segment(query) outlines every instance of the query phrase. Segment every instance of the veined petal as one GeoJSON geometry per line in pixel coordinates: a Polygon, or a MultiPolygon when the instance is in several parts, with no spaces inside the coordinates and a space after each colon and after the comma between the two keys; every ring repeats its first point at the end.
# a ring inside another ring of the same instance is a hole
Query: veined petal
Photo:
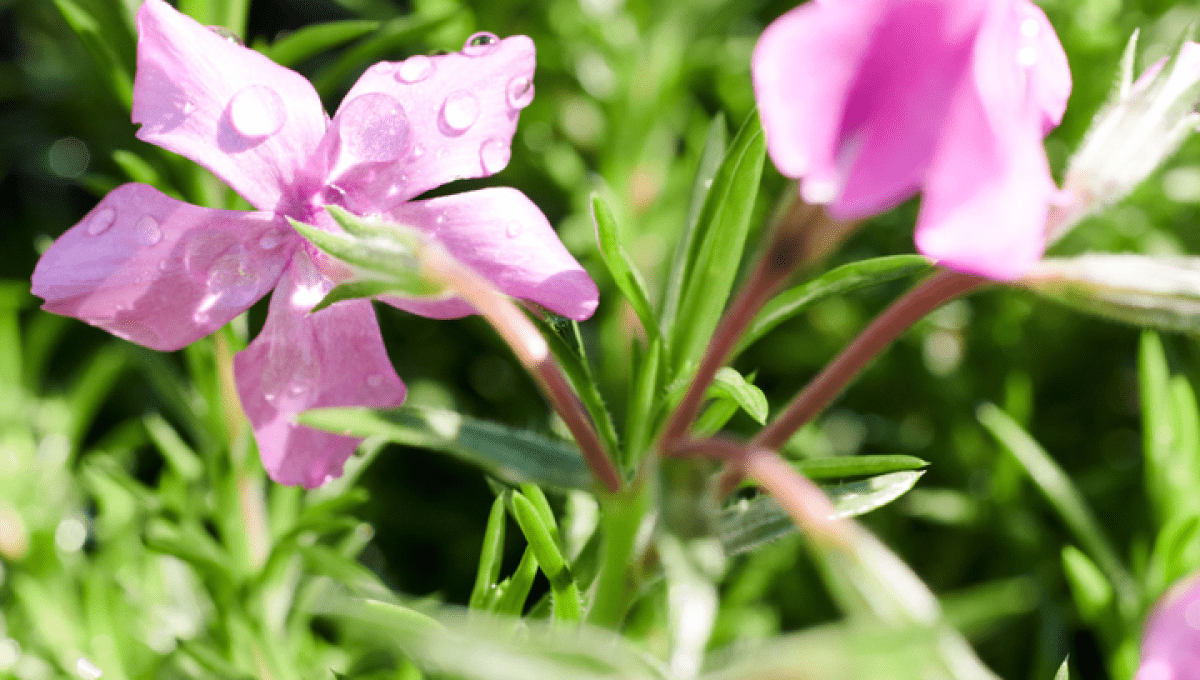
{"type": "MultiPolygon", "coordinates": [[[[388,220],[414,227],[433,237],[453,256],[490,280],[506,295],[533,301],[561,315],[577,320],[589,318],[599,302],[596,284],[563,245],[541,211],[522,192],[502,186],[403,204],[388,214],[388,220]]],[[[427,317],[448,318],[461,316],[474,312],[470,306],[458,299],[430,301],[387,297],[381,299],[402,309],[427,317]]]]}
{"type": "Polygon", "coordinates": [[[32,292],[45,299],[44,310],[75,317],[136,343],[158,350],[176,350],[216,330],[254,303],[273,287],[300,240],[286,223],[272,214],[215,210],[198,207],[171,198],[146,184],[126,184],[110,192],[82,221],[63,234],[40,259],[32,277],[32,292]]]}
{"type": "Polygon", "coordinates": [[[259,210],[274,210],[295,183],[324,134],[326,120],[319,97],[306,78],[269,60],[265,56],[228,40],[177,11],[162,0],[145,0],[137,15],[139,36],[132,119],[142,126],[136,135],[141,139],[180,154],[209,169],[259,210]]]}
{"type": "Polygon", "coordinates": [[[329,137],[322,145],[329,169],[328,181],[348,193],[347,207],[357,211],[384,210],[452,180],[488,176],[506,167],[519,113],[533,99],[533,74],[536,63],[533,42],[526,36],[516,36],[468,49],[468,53],[433,56],[416,55],[401,63],[382,62],[368,69],[347,94],[330,127],[329,137]]]}
{"type": "Polygon", "coordinates": [[[370,301],[358,300],[338,303],[314,314],[307,314],[333,285],[316,270],[307,254],[299,252],[281,278],[272,298],[266,323],[258,337],[234,358],[235,378],[243,408],[254,429],[261,459],[271,478],[280,483],[314,488],[341,474],[343,465],[362,439],[326,433],[294,424],[294,415],[313,407],[358,405],[380,407],[396,406],[403,402],[406,392],[387,356],[370,301]]]}

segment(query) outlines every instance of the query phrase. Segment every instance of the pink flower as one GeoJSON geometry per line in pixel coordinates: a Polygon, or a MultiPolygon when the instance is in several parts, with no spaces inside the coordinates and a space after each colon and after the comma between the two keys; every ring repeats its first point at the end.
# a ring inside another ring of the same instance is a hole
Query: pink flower
{"type": "Polygon", "coordinates": [[[801,195],[811,203],[828,203],[831,214],[840,219],[862,218],[897,205],[918,190],[924,194],[916,231],[917,249],[945,266],[1002,280],[1015,279],[1042,256],[1049,201],[1057,194],[1042,147],[1042,136],[1060,122],[1070,90],[1070,75],[1063,50],[1042,11],[1027,0],[814,0],[787,13],[766,29],[753,56],[754,85],[770,157],[785,176],[802,179],[801,195]]]}
{"type": "MultiPolygon", "coordinates": [[[[239,397],[253,427],[265,468],[277,482],[315,487],[339,473],[360,440],[297,426],[293,415],[311,407],[344,405],[395,406],[403,401],[406,391],[387,357],[369,300],[346,301],[308,315],[344,269],[299,238],[285,218],[336,229],[322,205],[333,204],[419,229],[508,294],[532,300],[574,320],[589,317],[599,297],[593,281],[565,249],[539,209],[516,189],[490,188],[420,201],[410,199],[451,180],[490,175],[507,166],[518,115],[533,97],[534,45],[524,35],[500,41],[489,34],[476,35],[460,53],[373,65],[354,85],[331,121],[315,91],[304,77],[224,38],[158,0],[145,0],[137,15],[139,37],[133,111],[139,138],[189,158],[213,172],[256,208],[257,212],[219,211],[185,204],[143,184],[117,187],[45,253],[33,274],[33,292],[46,300],[44,309],[84,320],[131,341],[159,350],[176,350],[218,329],[274,288],[263,332],[233,361],[239,397]]],[[[388,297],[383,301],[420,315],[447,319],[471,313],[473,308],[458,299],[419,300],[388,297]]]]}
{"type": "Polygon", "coordinates": [[[1143,634],[1140,665],[1135,680],[1200,680],[1200,578],[1193,577],[1188,581],[1182,582],[1171,589],[1151,613],[1143,634]]]}

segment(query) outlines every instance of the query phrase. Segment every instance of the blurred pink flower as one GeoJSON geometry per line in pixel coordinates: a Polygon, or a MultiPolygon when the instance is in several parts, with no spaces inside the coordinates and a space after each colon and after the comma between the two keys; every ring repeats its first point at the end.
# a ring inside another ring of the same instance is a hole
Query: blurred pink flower
{"type": "Polygon", "coordinates": [[[1176,585],[1161,599],[1149,616],[1142,639],[1140,666],[1135,676],[1136,680],[1200,680],[1200,577],[1195,576],[1176,585]]]}
{"type": "MultiPolygon", "coordinates": [[[[507,166],[518,115],[533,97],[534,46],[528,37],[474,36],[459,53],[375,64],[360,77],[330,121],[315,90],[305,78],[191,20],[161,0],[145,0],[137,14],[139,36],[133,110],[139,138],[187,157],[213,172],[256,208],[257,212],[220,211],[188,205],[142,183],[119,186],[43,255],[33,275],[33,292],[45,299],[44,309],[84,320],[135,343],[161,350],[176,350],[216,330],[274,289],[263,331],[233,360],[238,392],[255,433],[264,466],[277,482],[315,487],[337,474],[360,441],[295,425],[293,415],[313,407],[347,405],[392,406],[402,402],[406,393],[387,356],[369,300],[344,301],[312,315],[308,313],[344,273],[344,268],[307,244],[287,224],[286,217],[336,230],[322,205],[333,204],[419,229],[512,296],[526,298],[576,320],[594,312],[598,294],[593,281],[565,249],[539,209],[516,189],[490,188],[420,201],[410,199],[451,180],[491,175],[507,166]]],[[[471,313],[473,308],[458,299],[416,300],[386,297],[387,303],[420,315],[446,319],[471,313]]]]}
{"type": "Polygon", "coordinates": [[[891,208],[919,190],[924,194],[916,231],[917,250],[948,267],[1003,280],[1015,279],[1042,256],[1048,207],[1057,191],[1048,169],[1041,138],[1061,121],[1072,82],[1062,46],[1042,11],[1027,0],[813,0],[780,17],[763,33],[753,56],[753,81],[769,153],[783,175],[802,179],[801,193],[808,202],[826,204],[836,219],[857,219],[891,208]]]}

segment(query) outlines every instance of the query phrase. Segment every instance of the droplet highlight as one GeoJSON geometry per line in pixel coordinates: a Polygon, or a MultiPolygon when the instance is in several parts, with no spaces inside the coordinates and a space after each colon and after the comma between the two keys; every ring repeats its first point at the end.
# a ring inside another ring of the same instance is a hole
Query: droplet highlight
{"type": "Polygon", "coordinates": [[[511,155],[511,149],[509,145],[500,139],[493,138],[487,140],[481,145],[480,154],[482,168],[486,174],[494,174],[504,169],[510,161],[511,155]]]}
{"type": "Polygon", "coordinates": [[[418,144],[414,146],[411,152],[411,159],[419,159],[424,155],[426,151],[423,146],[418,144]]]}
{"type": "Polygon", "coordinates": [[[1029,18],[1022,21],[1020,27],[1020,31],[1022,35],[1028,38],[1032,38],[1037,36],[1040,30],[1039,23],[1034,18],[1029,18]]]}
{"type": "Polygon", "coordinates": [[[442,121],[446,128],[456,133],[466,132],[478,119],[480,112],[479,102],[475,95],[469,92],[461,90],[449,95],[444,102],[442,110],[442,121]]]}
{"type": "Polygon", "coordinates": [[[141,218],[136,224],[134,228],[134,233],[135,239],[140,245],[148,247],[156,245],[162,240],[162,232],[158,222],[154,217],[147,215],[141,218]]]}
{"type": "Polygon", "coordinates": [[[381,93],[369,93],[346,102],[335,118],[341,140],[343,153],[351,156],[348,160],[352,164],[394,161],[405,156],[408,151],[411,131],[409,120],[400,103],[392,97],[381,93]]]}
{"type": "Polygon", "coordinates": [[[500,40],[496,35],[489,32],[480,32],[474,34],[467,39],[462,50],[467,56],[476,57],[486,55],[496,51],[499,47],[500,40]]]}
{"type": "Polygon", "coordinates": [[[234,244],[217,258],[208,271],[206,282],[207,295],[203,298],[192,319],[197,323],[208,323],[211,311],[215,309],[241,311],[255,301],[259,292],[259,273],[245,247],[240,244],[234,244]]]}
{"type": "Polygon", "coordinates": [[[262,235],[258,242],[261,249],[266,251],[273,250],[280,246],[284,239],[284,235],[280,232],[269,232],[262,235]]]}
{"type": "Polygon", "coordinates": [[[235,131],[243,136],[252,138],[265,137],[276,134],[283,126],[287,117],[284,101],[276,91],[266,85],[256,84],[240,89],[230,100],[228,112],[230,122],[235,131]]]}
{"type": "Polygon", "coordinates": [[[1018,53],[1017,57],[1020,64],[1025,67],[1031,67],[1038,61],[1038,52],[1036,48],[1031,46],[1021,47],[1018,53]]]}
{"type": "Polygon", "coordinates": [[[104,208],[93,215],[89,220],[85,229],[87,234],[93,236],[98,236],[110,228],[115,221],[116,217],[116,211],[110,208],[104,208]]]}
{"type": "Polygon", "coordinates": [[[519,222],[515,221],[510,221],[507,225],[505,231],[506,236],[511,239],[514,239],[518,237],[522,234],[523,228],[519,222]]]}
{"type": "Polygon", "coordinates": [[[510,106],[516,109],[522,109],[528,106],[531,102],[534,96],[534,89],[532,81],[528,76],[517,76],[510,80],[507,86],[507,100],[510,106]]]}
{"type": "Polygon", "coordinates": [[[214,25],[206,27],[211,31],[227,41],[240,46],[244,46],[244,42],[238,34],[224,26],[214,25]]]}
{"type": "Polygon", "coordinates": [[[408,83],[414,83],[422,81],[430,75],[434,68],[433,60],[429,57],[424,55],[415,55],[410,57],[400,64],[395,73],[395,79],[401,82],[408,83]]]}

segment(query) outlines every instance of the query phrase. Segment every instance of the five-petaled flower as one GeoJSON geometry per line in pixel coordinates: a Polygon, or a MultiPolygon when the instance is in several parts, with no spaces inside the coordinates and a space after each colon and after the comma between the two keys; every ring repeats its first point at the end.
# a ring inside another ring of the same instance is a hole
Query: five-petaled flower
{"type": "Polygon", "coordinates": [[[787,13],[766,29],[756,48],[752,62],[755,92],[771,158],[785,176],[802,179],[801,192],[808,202],[825,204],[838,219],[858,219],[890,208],[920,189],[923,196],[916,232],[917,249],[945,266],[1002,280],[1015,279],[1039,259],[1045,247],[1045,225],[1050,203],[1058,194],[1046,161],[1042,137],[1060,122],[1072,84],[1065,55],[1043,12],[1027,0],[814,0],[787,13]]]}
{"type": "Polygon", "coordinates": [[[1173,586],[1156,606],[1148,618],[1142,638],[1140,665],[1135,680],[1200,680],[1200,574],[1173,586]]]}
{"type": "MultiPolygon", "coordinates": [[[[322,206],[331,204],[419,229],[509,295],[529,299],[577,321],[592,315],[599,297],[593,281],[565,249],[539,209],[516,189],[491,188],[418,201],[412,198],[452,180],[490,175],[507,166],[518,115],[533,97],[534,46],[527,37],[473,36],[460,53],[375,64],[361,76],[330,120],[307,79],[183,16],[162,0],[146,0],[136,15],[139,34],[133,112],[140,139],[180,154],[209,169],[256,208],[256,212],[222,211],[186,205],[143,183],[119,186],[43,255],[33,275],[33,292],[45,299],[45,310],[78,318],[146,347],[173,351],[215,331],[274,288],[264,330],[233,361],[241,404],[253,426],[264,466],[276,481],[313,487],[338,474],[360,440],[295,425],[293,415],[311,407],[347,405],[392,406],[404,401],[405,388],[389,362],[369,300],[346,301],[309,314],[345,269],[304,242],[287,224],[286,217],[335,230],[322,206]]],[[[420,300],[384,297],[386,303],[426,317],[451,318],[473,312],[459,299],[420,300]]]]}

